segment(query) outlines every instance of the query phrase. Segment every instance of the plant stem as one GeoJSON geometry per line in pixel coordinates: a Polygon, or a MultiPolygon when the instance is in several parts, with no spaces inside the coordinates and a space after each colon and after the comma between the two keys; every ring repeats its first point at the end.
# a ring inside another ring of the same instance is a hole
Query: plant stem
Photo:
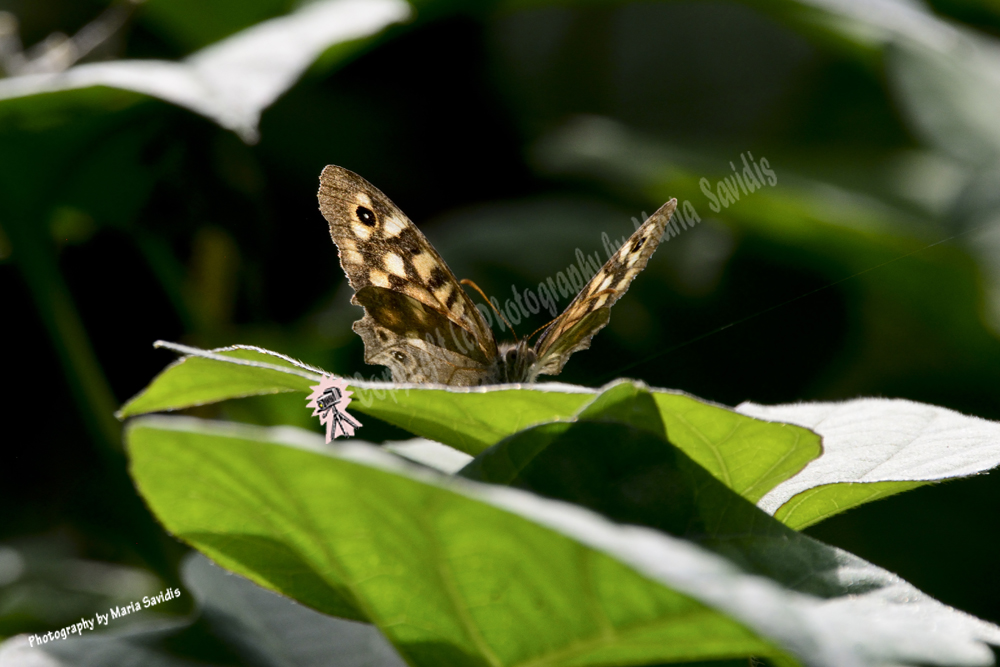
{"type": "Polygon", "coordinates": [[[121,452],[121,427],[113,416],[117,402],[94,352],[67,285],[59,271],[54,248],[44,232],[45,226],[41,221],[19,218],[6,221],[5,228],[11,241],[12,255],[31,293],[34,302],[62,365],[71,391],[92,439],[107,451],[121,452]]]}

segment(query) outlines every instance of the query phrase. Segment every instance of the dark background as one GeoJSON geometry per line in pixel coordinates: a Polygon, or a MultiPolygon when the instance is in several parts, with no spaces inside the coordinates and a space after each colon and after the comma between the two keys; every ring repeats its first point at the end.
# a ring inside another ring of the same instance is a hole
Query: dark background
{"type": "MultiPolygon", "coordinates": [[[[974,96],[976,78],[1000,62],[942,56],[903,35],[904,10],[854,32],[809,2],[419,4],[413,21],[387,29],[338,66],[316,65],[263,115],[258,143],[250,145],[198,115],[153,99],[53,95],[0,102],[0,279],[5,395],[0,473],[0,543],[22,554],[22,576],[6,580],[0,549],[0,635],[49,629],[115,587],[91,591],[61,565],[100,562],[121,566],[114,576],[147,572],[172,583],[183,547],[161,532],[127,478],[114,409],[144,387],[174,356],[151,346],[159,338],[205,347],[242,343],[262,345],[339,373],[381,377],[382,367],[367,367],[350,323],[359,318],[315,199],[323,165],[345,165],[378,186],[420,226],[460,278],[470,278],[504,302],[513,286],[530,289],[575,261],[574,250],[604,253],[600,234],[619,238],[672,195],[691,202],[703,221],[662,246],[589,350],[574,357],[558,380],[594,386],[623,375],[730,405],[886,396],[929,402],[990,419],[1000,419],[1000,345],[994,294],[1000,245],[988,241],[996,222],[1000,116],[980,127],[970,120],[1000,97],[974,96]],[[778,180],[715,214],[697,182],[704,176],[714,186],[747,153],[768,160],[778,180]]],[[[890,569],[947,604],[1000,623],[1000,577],[995,566],[1000,483],[986,475],[911,491],[828,520],[807,532],[890,569]]],[[[148,0],[99,57],[175,59],[293,7],[274,0],[148,0]]],[[[71,34],[103,11],[102,2],[25,0],[0,4],[18,17],[26,46],[59,31],[71,34]]],[[[241,400],[198,411],[197,415],[318,427],[296,396],[241,400]]],[[[994,40],[1000,29],[1000,10],[982,0],[937,0],[932,12],[977,39],[994,40]]],[[[368,417],[360,436],[377,442],[409,435],[368,417]]],[[[516,327],[523,336],[546,322],[541,315],[516,327]]]]}

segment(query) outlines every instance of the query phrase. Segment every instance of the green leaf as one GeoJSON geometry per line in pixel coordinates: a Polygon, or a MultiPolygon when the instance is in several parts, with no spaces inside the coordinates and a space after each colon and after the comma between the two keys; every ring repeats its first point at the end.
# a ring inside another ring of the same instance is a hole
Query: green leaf
{"type": "MultiPolygon", "coordinates": [[[[715,406],[682,394],[648,389],[640,383],[622,381],[612,385],[580,410],[573,419],[534,427],[514,434],[480,455],[462,475],[495,483],[511,484],[529,465],[542,466],[539,478],[563,480],[572,463],[586,459],[581,453],[593,443],[601,443],[593,454],[615,450],[628,466],[655,450],[665,453],[677,448],[690,458],[684,467],[696,470],[699,480],[693,487],[702,488],[709,480],[700,479],[709,474],[724,485],[753,503],[779,483],[791,477],[820,453],[819,437],[803,428],[751,419],[720,406],[715,406]],[[534,459],[558,441],[566,448],[567,458],[556,473],[534,459]],[[630,443],[638,449],[632,453],[626,443],[630,443]]],[[[664,479],[653,482],[652,461],[646,460],[637,472],[644,479],[641,484],[681,494],[677,482],[664,479]]],[[[620,467],[609,461],[594,463],[594,473],[613,474],[620,467]]],[[[673,498],[666,506],[679,508],[679,499],[673,498]]],[[[580,480],[580,489],[586,488],[594,482],[580,480]]],[[[671,468],[674,454],[666,454],[671,468]]],[[[640,484],[636,479],[627,484],[640,484]]]]}
{"type": "MultiPolygon", "coordinates": [[[[592,390],[569,385],[549,384],[534,385],[530,388],[441,388],[348,380],[350,389],[355,392],[350,410],[372,415],[423,437],[438,441],[470,454],[477,454],[504,437],[533,424],[572,415],[593,396],[592,390]]],[[[155,344],[189,354],[166,368],[139,394],[124,405],[118,414],[120,419],[150,412],[178,409],[241,397],[290,391],[308,392],[310,385],[318,383],[323,371],[274,352],[251,346],[236,346],[209,351],[160,341],[155,344]]]]}
{"type": "Polygon", "coordinates": [[[651,393],[643,390],[627,398],[624,383],[602,394],[572,422],[555,422],[532,427],[505,439],[479,456],[459,473],[469,479],[518,487],[541,495],[582,505],[618,522],[648,526],[677,536],[698,537],[748,533],[759,510],[752,503],[734,496],[731,490],[666,440],[651,393]]]}
{"type": "MultiPolygon", "coordinates": [[[[341,447],[324,454],[264,442],[268,430],[217,426],[181,418],[149,418],[133,422],[127,430],[133,475],[145,498],[168,530],[224,566],[321,611],[375,623],[411,664],[453,665],[517,664],[533,661],[548,664],[652,663],[669,660],[771,654],[775,649],[739,623],[668,587],[657,585],[620,562],[531,521],[466,495],[463,487],[444,487],[425,479],[343,458],[341,447]]],[[[298,447],[317,447],[301,440],[298,447]]]]}
{"type": "Polygon", "coordinates": [[[845,483],[821,485],[799,493],[779,507],[774,514],[775,518],[796,529],[801,530],[825,519],[857,506],[929,484],[931,482],[901,482],[845,483]]]}
{"type": "Polygon", "coordinates": [[[408,387],[377,389],[356,387],[357,402],[350,407],[384,420],[420,436],[446,444],[471,455],[478,454],[503,438],[534,424],[560,418],[569,418],[594,395],[590,389],[552,383],[513,388],[453,389],[437,389],[408,387]]]}
{"type": "MultiPolygon", "coordinates": [[[[212,351],[210,357],[195,355],[183,357],[167,367],[141,392],[126,403],[117,413],[119,419],[151,412],[174,410],[217,402],[228,399],[256,395],[292,391],[310,392],[310,384],[318,383],[321,373],[286,357],[264,350],[247,346],[236,346],[212,351]],[[234,360],[238,363],[219,363],[226,358],[234,360]]],[[[193,349],[180,346],[184,350],[193,349]]]]}
{"type": "Polygon", "coordinates": [[[514,434],[477,457],[459,473],[466,478],[525,489],[544,496],[581,505],[618,522],[645,526],[692,540],[720,552],[750,569],[793,585],[809,577],[788,554],[797,550],[808,553],[815,550],[815,544],[766,516],[753,503],[734,494],[734,490],[708,472],[667,439],[653,396],[644,387],[622,382],[603,393],[580,412],[576,419],[539,425],[514,434]],[[777,540],[787,553],[772,563],[755,555],[777,540]]]}
{"type": "MultiPolygon", "coordinates": [[[[134,480],[153,511],[170,531],[227,567],[327,613],[355,615],[375,623],[411,665],[650,664],[667,661],[791,653],[813,665],[874,664],[918,662],[988,664],[992,655],[982,641],[1000,642],[1000,629],[945,607],[888,572],[786,528],[755,509],[761,527],[745,526],[739,535],[715,534],[716,550],[726,543],[739,558],[729,560],[691,543],[644,527],[615,524],[587,510],[506,487],[478,484],[417,469],[374,447],[357,443],[324,448],[320,436],[296,431],[217,424],[186,418],[149,417],[132,422],[126,432],[134,480]]],[[[735,502],[750,505],[716,483],[735,502]]],[[[570,426],[617,426],[609,422],[570,426]]]]}
{"type": "Polygon", "coordinates": [[[158,98],[194,111],[239,134],[248,142],[256,142],[260,114],[292,85],[312,63],[331,47],[367,38],[408,17],[411,9],[403,0],[321,0],[303,6],[291,14],[262,22],[193,54],[180,63],[156,60],[131,60],[82,64],[63,72],[27,75],[0,80],[0,100],[61,92],[98,86],[128,90],[158,98]]]}
{"type": "Polygon", "coordinates": [[[770,406],[745,403],[736,408],[741,412],[758,418],[791,423],[811,429],[823,437],[824,453],[798,474],[775,487],[760,501],[759,506],[793,528],[800,529],[862,504],[938,481],[979,474],[1000,465],[1000,423],[961,414],[945,408],[905,400],[872,398],[833,403],[806,403],[770,406]]]}
{"type": "Polygon", "coordinates": [[[639,382],[622,381],[613,384],[580,410],[576,417],[577,421],[584,422],[626,424],[635,429],[659,439],[666,440],[667,434],[661,415],[654,397],[646,387],[639,382]]]}
{"type": "Polygon", "coordinates": [[[755,503],[778,484],[799,472],[807,463],[820,455],[822,451],[819,435],[795,425],[770,423],[757,419],[747,419],[740,413],[679,392],[674,393],[660,390],[653,394],[671,442],[733,491],[755,503]]]}

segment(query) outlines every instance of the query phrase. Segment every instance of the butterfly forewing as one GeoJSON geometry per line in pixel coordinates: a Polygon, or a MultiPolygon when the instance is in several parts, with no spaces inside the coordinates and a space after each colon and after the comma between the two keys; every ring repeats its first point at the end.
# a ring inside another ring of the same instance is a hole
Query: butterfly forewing
{"type": "Polygon", "coordinates": [[[342,267],[356,293],[353,302],[365,307],[367,315],[353,326],[366,343],[366,361],[390,366],[395,381],[438,382],[453,384],[479,384],[485,376],[485,368],[496,356],[496,343],[485,321],[443,260],[416,227],[386,196],[360,176],[340,167],[327,166],[320,175],[319,208],[329,224],[331,236],[338,248],[342,267]],[[400,321],[390,324],[384,320],[390,310],[400,321]],[[405,362],[398,357],[405,354],[405,362]]]}
{"type": "Polygon", "coordinates": [[[537,359],[531,371],[532,377],[542,374],[555,375],[560,372],[572,353],[589,348],[591,339],[609,320],[611,306],[626,292],[632,280],[643,270],[659,244],[666,226],[676,206],[676,199],[671,199],[650,216],[592,278],[558,318],[543,331],[535,347],[537,359]]]}

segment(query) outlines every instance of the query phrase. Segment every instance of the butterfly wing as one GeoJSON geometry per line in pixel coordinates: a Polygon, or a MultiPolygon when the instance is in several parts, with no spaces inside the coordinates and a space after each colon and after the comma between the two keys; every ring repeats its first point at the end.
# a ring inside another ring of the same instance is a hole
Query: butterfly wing
{"type": "Polygon", "coordinates": [[[341,265],[355,293],[352,302],[365,308],[365,316],[352,326],[364,341],[366,363],[388,365],[396,382],[431,382],[466,385],[479,384],[497,355],[496,342],[484,319],[443,260],[413,223],[381,192],[357,174],[338,166],[326,166],[321,175],[318,197],[321,211],[329,224],[331,236],[338,249],[341,265]]]}
{"type": "Polygon", "coordinates": [[[530,371],[531,380],[538,375],[557,375],[573,353],[589,348],[592,337],[609,322],[610,307],[626,292],[631,282],[644,268],[659,244],[666,226],[676,206],[676,199],[671,199],[646,220],[623,245],[593,277],[557,319],[544,330],[535,346],[536,360],[530,371]]]}

